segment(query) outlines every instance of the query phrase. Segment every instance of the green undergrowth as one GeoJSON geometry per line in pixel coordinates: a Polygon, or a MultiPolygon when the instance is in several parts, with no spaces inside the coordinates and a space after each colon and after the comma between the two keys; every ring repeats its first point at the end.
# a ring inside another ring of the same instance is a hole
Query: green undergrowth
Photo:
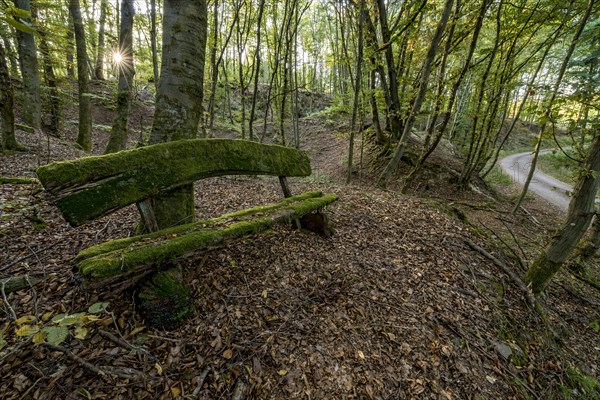
{"type": "MultiPolygon", "coordinates": [[[[568,184],[573,184],[575,180],[578,163],[570,158],[562,152],[558,151],[552,153],[544,154],[539,157],[539,167],[542,172],[568,184]]],[[[570,157],[575,157],[574,152],[569,152],[570,157]]]]}

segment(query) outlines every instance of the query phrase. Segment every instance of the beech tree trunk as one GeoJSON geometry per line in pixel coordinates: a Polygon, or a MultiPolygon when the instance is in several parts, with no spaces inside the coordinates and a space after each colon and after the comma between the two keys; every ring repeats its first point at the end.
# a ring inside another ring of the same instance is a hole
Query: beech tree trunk
{"type": "MultiPolygon", "coordinates": [[[[207,24],[207,13],[205,0],[196,0],[183,2],[175,0],[165,0],[163,19],[163,45],[161,71],[156,102],[153,127],[150,140],[151,144],[196,137],[202,109],[204,67],[207,24]]],[[[160,229],[194,221],[194,212],[193,185],[187,185],[172,191],[162,196],[151,199],[153,213],[160,229]]]]}
{"type": "Polygon", "coordinates": [[[77,54],[78,94],[79,102],[79,130],[77,139],[77,143],[86,151],[90,151],[92,147],[91,128],[92,130],[91,105],[91,101],[89,91],[89,75],[88,60],[84,29],[79,0],[69,0],[69,10],[72,17],[75,35],[77,54]]]}
{"type": "Polygon", "coordinates": [[[133,25],[134,13],[133,0],[121,0],[121,15],[119,39],[120,52],[122,56],[122,61],[118,67],[119,73],[119,79],[117,99],[117,112],[114,119],[109,141],[105,150],[105,154],[122,150],[126,148],[128,133],[128,119],[131,107],[131,89],[135,72],[133,56],[133,25]]]}
{"type": "MultiPolygon", "coordinates": [[[[24,122],[35,129],[41,129],[41,110],[40,79],[38,71],[38,66],[37,51],[33,33],[16,30],[18,45],[19,61],[24,90],[23,115],[24,122]]],[[[31,9],[29,0],[14,0],[14,4],[18,8],[31,12],[31,9]]],[[[29,17],[27,20],[21,21],[29,25],[31,24],[29,17]]]]}

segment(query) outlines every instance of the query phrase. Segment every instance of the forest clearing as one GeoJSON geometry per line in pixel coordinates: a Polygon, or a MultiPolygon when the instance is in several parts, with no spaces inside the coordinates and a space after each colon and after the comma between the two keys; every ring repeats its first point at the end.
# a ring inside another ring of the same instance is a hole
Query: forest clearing
{"type": "Polygon", "coordinates": [[[600,6],[591,0],[558,4],[542,1],[331,1],[79,0],[57,1],[18,0],[0,2],[0,297],[0,397],[8,399],[527,399],[600,399],[600,274],[596,252],[600,245],[600,224],[595,211],[600,165],[598,98],[600,86],[600,6]],[[565,198],[563,185],[549,188],[560,193],[562,204],[535,194],[535,167],[573,189],[565,198]],[[502,161],[521,160],[511,177],[500,170],[502,161]]]}

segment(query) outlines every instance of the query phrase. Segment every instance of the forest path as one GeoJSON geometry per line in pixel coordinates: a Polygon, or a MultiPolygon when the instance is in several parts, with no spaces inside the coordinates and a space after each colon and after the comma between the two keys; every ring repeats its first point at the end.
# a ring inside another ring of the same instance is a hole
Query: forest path
{"type": "MultiPolygon", "coordinates": [[[[529,187],[529,189],[543,198],[563,211],[568,209],[570,198],[569,194],[573,191],[573,187],[548,175],[545,174],[536,169],[529,187]]],[[[504,158],[499,161],[499,165],[503,172],[507,174],[514,181],[522,187],[526,180],[531,167],[533,156],[531,152],[524,152],[511,155],[504,158]]],[[[549,153],[553,150],[541,150],[540,155],[549,153]]]]}

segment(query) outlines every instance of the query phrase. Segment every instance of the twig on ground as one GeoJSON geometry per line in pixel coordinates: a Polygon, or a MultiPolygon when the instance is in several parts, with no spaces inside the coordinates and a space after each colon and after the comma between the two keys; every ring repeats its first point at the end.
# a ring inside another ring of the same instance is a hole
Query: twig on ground
{"type": "Polygon", "coordinates": [[[200,391],[207,376],[211,369],[211,367],[207,366],[202,372],[199,377],[198,383],[192,394],[193,397],[197,396],[200,391]]]}
{"type": "Polygon", "coordinates": [[[105,338],[113,342],[123,348],[129,350],[138,351],[143,353],[154,359],[156,358],[147,350],[133,345],[129,343],[123,339],[117,337],[109,332],[103,330],[99,330],[99,334],[105,338]]]}
{"type": "Polygon", "coordinates": [[[478,252],[490,260],[504,271],[523,292],[529,304],[533,307],[535,307],[535,299],[529,288],[527,288],[521,279],[517,276],[515,272],[511,269],[504,263],[481,247],[476,244],[469,239],[465,237],[465,242],[474,250],[478,252]]]}
{"type": "Polygon", "coordinates": [[[64,354],[69,358],[87,370],[93,373],[102,377],[107,377],[108,373],[105,371],[86,361],[69,350],[61,346],[59,346],[45,342],[42,344],[52,350],[60,352],[64,354]]]}
{"type": "Polygon", "coordinates": [[[539,227],[541,227],[542,226],[540,222],[526,209],[521,205],[520,208],[526,215],[528,217],[539,227]]]}
{"type": "Polygon", "coordinates": [[[5,287],[6,283],[5,281],[1,281],[0,284],[0,291],[2,295],[3,303],[4,303],[6,308],[7,308],[7,313],[9,313],[14,322],[17,318],[16,314],[14,310],[10,304],[7,298],[5,291],[5,287]]]}
{"type": "Polygon", "coordinates": [[[245,397],[247,385],[246,384],[243,380],[242,378],[239,378],[233,390],[231,400],[243,400],[245,397]]]}

